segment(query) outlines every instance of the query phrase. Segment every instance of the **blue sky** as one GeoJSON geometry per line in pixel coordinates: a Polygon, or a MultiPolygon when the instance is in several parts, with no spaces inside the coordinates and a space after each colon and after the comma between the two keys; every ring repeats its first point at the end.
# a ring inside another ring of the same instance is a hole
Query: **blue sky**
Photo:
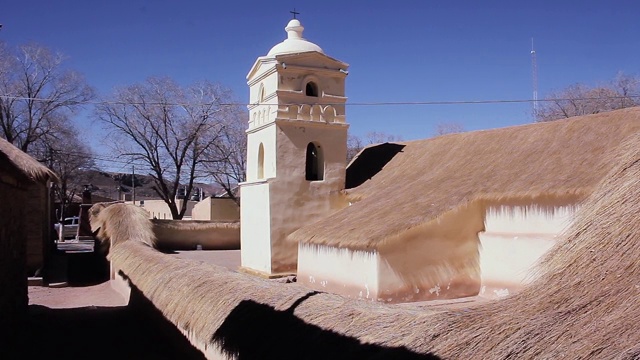
{"type": "MultiPolygon", "coordinates": [[[[139,82],[152,75],[167,75],[184,84],[203,79],[222,83],[234,91],[239,102],[248,102],[248,92],[245,77],[254,61],[287,36],[283,28],[291,17],[288,11],[295,7],[305,28],[304,37],[320,45],[326,54],[351,64],[346,93],[351,103],[524,99],[532,98],[530,46],[534,36],[538,59],[539,97],[579,81],[593,85],[612,79],[618,71],[634,74],[640,73],[640,0],[526,1],[326,1],[171,1],[167,0],[141,1],[32,0],[3,2],[0,12],[0,39],[13,46],[33,40],[69,55],[68,66],[80,71],[102,96],[108,94],[114,87],[139,82]]],[[[437,122],[458,122],[470,130],[492,128],[531,122],[530,104],[477,105],[355,106],[348,107],[347,119],[354,134],[363,135],[370,131],[383,131],[408,139],[431,137],[437,122]]],[[[85,111],[76,121],[86,128],[93,127],[85,111]]]]}

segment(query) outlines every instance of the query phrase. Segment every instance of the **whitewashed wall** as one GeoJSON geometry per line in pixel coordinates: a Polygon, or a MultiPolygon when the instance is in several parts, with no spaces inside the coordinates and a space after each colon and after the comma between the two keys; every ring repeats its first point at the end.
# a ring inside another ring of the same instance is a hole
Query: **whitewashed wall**
{"type": "Polygon", "coordinates": [[[269,184],[266,182],[258,182],[249,184],[243,184],[242,188],[241,205],[241,224],[246,224],[241,229],[241,263],[242,267],[260,271],[267,273],[271,273],[271,266],[270,219],[269,184]]]}
{"type": "Polygon", "coordinates": [[[298,250],[298,272],[297,281],[313,289],[335,293],[354,298],[373,300],[377,299],[378,287],[378,257],[376,252],[361,251],[310,244],[300,244],[298,250]]]}
{"type": "Polygon", "coordinates": [[[481,246],[480,255],[480,262],[482,283],[480,295],[488,297],[502,297],[513,293],[532,280],[535,274],[535,266],[544,254],[554,246],[562,232],[571,224],[578,209],[576,205],[558,205],[541,206],[535,205],[513,205],[491,206],[487,208],[485,216],[485,231],[479,234],[481,246]]]}

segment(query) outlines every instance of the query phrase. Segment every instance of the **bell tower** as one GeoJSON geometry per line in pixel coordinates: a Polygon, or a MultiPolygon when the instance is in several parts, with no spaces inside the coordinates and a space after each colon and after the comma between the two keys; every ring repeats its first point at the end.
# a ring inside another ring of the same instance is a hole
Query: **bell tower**
{"type": "Polygon", "coordinates": [[[258,58],[247,76],[250,91],[249,122],[247,145],[247,179],[241,186],[241,248],[242,270],[268,276],[276,276],[295,273],[297,268],[297,244],[287,241],[287,236],[302,226],[316,221],[345,206],[340,193],[345,185],[347,126],[345,119],[345,83],[348,65],[325,54],[319,46],[302,38],[304,28],[295,17],[286,25],[287,39],[276,45],[264,56],[258,58]]]}

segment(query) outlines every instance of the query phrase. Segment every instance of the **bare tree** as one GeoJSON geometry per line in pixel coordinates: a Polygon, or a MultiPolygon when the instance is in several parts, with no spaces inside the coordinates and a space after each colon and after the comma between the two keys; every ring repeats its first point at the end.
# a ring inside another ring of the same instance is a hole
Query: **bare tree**
{"type": "Polygon", "coordinates": [[[396,142],[403,141],[402,137],[395,135],[390,134],[383,132],[372,131],[366,134],[364,138],[359,137],[354,135],[348,135],[347,146],[347,164],[365,147],[372,144],[378,144],[388,142],[396,142]]]}
{"type": "Polygon", "coordinates": [[[582,84],[574,84],[562,90],[554,92],[545,98],[551,101],[539,102],[537,110],[533,113],[535,121],[540,122],[556,120],[577,116],[600,113],[640,105],[640,80],[638,77],[619,73],[615,79],[609,83],[601,86],[592,87],[582,84]]]}
{"type": "Polygon", "coordinates": [[[214,180],[218,185],[222,187],[228,196],[240,205],[238,194],[238,184],[246,179],[246,166],[247,136],[245,131],[247,126],[247,114],[238,108],[231,110],[227,119],[223,119],[225,126],[221,131],[219,141],[207,151],[205,165],[207,172],[214,180]]]}
{"type": "Polygon", "coordinates": [[[461,123],[455,122],[441,122],[435,125],[435,131],[434,136],[439,136],[449,134],[465,132],[466,131],[464,127],[461,123]]]}
{"type": "Polygon", "coordinates": [[[616,91],[619,96],[619,107],[624,108],[636,106],[640,106],[640,77],[619,72],[611,83],[611,87],[616,91]]]}
{"type": "Polygon", "coordinates": [[[116,90],[111,98],[96,107],[97,118],[105,124],[110,133],[110,139],[115,153],[147,167],[155,184],[154,189],[161,199],[167,203],[174,219],[182,219],[187,207],[185,200],[179,208],[175,197],[180,186],[186,187],[185,198],[190,197],[195,179],[204,176],[203,167],[207,152],[218,143],[225,130],[226,122],[230,112],[229,107],[224,105],[230,97],[229,91],[209,82],[203,82],[183,88],[170,78],[149,78],[145,82],[116,90]]]}
{"type": "Polygon", "coordinates": [[[364,140],[360,137],[356,136],[357,135],[348,134],[347,143],[347,163],[350,163],[351,161],[365,146],[364,140]]]}
{"type": "Polygon", "coordinates": [[[93,158],[93,152],[89,146],[81,140],[77,132],[70,130],[61,131],[41,143],[35,143],[31,150],[38,160],[45,164],[55,172],[59,176],[60,181],[54,185],[53,189],[55,198],[60,204],[60,219],[61,221],[68,206],[72,201],[75,195],[81,192],[86,182],[86,178],[87,170],[91,170],[95,168],[95,162],[93,158]]]}
{"type": "Polygon", "coordinates": [[[34,144],[53,138],[59,131],[70,128],[69,121],[70,117],[75,114],[84,103],[94,97],[94,92],[79,73],[63,68],[65,57],[43,46],[35,44],[21,45],[14,52],[2,43],[0,47],[0,124],[2,136],[25,152],[34,144]]]}

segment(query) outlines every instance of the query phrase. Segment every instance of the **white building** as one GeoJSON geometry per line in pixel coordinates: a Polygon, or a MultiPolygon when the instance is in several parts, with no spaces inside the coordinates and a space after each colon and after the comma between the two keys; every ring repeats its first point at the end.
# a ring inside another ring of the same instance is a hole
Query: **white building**
{"type": "Polygon", "coordinates": [[[345,81],[348,65],[326,55],[319,46],[304,39],[302,35],[304,27],[294,18],[286,25],[287,39],[276,45],[264,56],[258,58],[247,76],[250,93],[247,163],[247,181],[241,184],[241,229],[242,266],[244,270],[270,276],[295,272],[297,265],[297,244],[285,241],[287,236],[300,227],[318,219],[324,218],[344,206],[339,192],[344,188],[347,132],[348,126],[345,122],[345,81]]]}

